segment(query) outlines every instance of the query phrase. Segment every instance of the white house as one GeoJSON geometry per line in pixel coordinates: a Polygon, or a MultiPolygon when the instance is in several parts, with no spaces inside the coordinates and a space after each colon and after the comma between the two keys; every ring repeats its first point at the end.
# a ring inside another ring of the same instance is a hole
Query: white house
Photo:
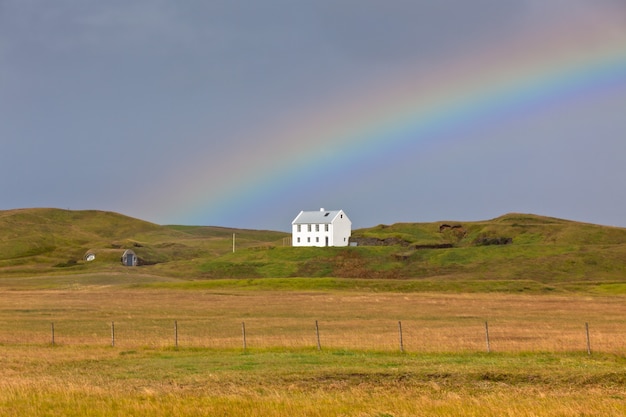
{"type": "Polygon", "coordinates": [[[301,211],[292,223],[292,246],[315,246],[319,247],[332,246],[348,246],[351,233],[351,222],[343,210],[326,210],[322,208],[318,211],[301,211]]]}

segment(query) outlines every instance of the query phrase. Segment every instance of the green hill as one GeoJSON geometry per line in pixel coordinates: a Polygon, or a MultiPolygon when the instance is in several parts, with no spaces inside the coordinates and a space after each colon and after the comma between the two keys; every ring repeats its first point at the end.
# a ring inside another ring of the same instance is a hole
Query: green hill
{"type": "Polygon", "coordinates": [[[445,221],[434,223],[380,225],[372,228],[359,230],[354,233],[354,238],[373,238],[383,241],[388,240],[399,242],[406,249],[402,251],[391,251],[390,256],[397,261],[394,270],[401,276],[419,277],[440,276],[470,277],[476,279],[527,279],[545,282],[564,280],[626,279],[626,229],[589,224],[528,214],[512,213],[487,221],[458,223],[445,221]]]}
{"type": "MultiPolygon", "coordinates": [[[[164,264],[173,264],[218,257],[232,250],[232,234],[236,233],[238,246],[243,249],[251,247],[272,244],[276,241],[282,242],[285,233],[266,231],[254,231],[216,227],[162,226],[114,213],[94,210],[80,211],[41,208],[0,211],[0,275],[19,274],[23,275],[125,270],[119,260],[126,249],[134,250],[139,259],[139,264],[146,267],[164,264]],[[96,257],[91,263],[84,259],[90,252],[96,257]]],[[[171,274],[175,274],[176,268],[172,268],[171,274]]]]}
{"type": "Polygon", "coordinates": [[[393,278],[400,279],[417,278],[421,279],[472,280],[525,280],[544,283],[571,281],[613,280],[620,281],[626,277],[626,229],[602,226],[526,214],[509,214],[492,220],[476,222],[398,223],[353,231],[352,240],[359,246],[346,248],[289,248],[277,247],[271,250],[246,251],[226,254],[218,259],[208,260],[199,267],[202,276],[214,278],[227,276],[270,277],[335,277],[381,279],[393,278]]]}
{"type": "Polygon", "coordinates": [[[436,289],[439,282],[486,281],[497,287],[497,282],[514,282],[523,285],[587,282],[621,283],[626,276],[626,229],[589,224],[527,214],[509,214],[491,220],[471,222],[402,223],[378,226],[353,231],[354,246],[341,248],[297,248],[286,246],[289,235],[283,232],[188,226],[162,226],[114,213],[98,211],[73,211],[53,209],[0,210],[0,277],[20,276],[124,273],[190,280],[314,277],[420,280],[436,289]],[[120,258],[125,249],[135,250],[140,262],[139,268],[121,266],[120,258]],[[95,261],[84,260],[87,253],[94,253],[95,261]],[[236,252],[232,250],[234,233],[236,237],[236,252]]]}

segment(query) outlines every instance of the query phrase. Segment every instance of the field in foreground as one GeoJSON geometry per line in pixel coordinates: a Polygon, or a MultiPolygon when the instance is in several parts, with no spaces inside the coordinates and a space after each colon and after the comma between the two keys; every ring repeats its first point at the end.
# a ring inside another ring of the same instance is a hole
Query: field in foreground
{"type": "Polygon", "coordinates": [[[122,350],[109,348],[43,347],[3,347],[3,364],[0,382],[0,413],[4,416],[186,416],[395,416],[619,416],[626,415],[624,357],[604,354],[592,356],[571,353],[497,354],[408,354],[333,350],[318,352],[312,349],[239,351],[207,349],[152,349],[122,350]]]}
{"type": "Polygon", "coordinates": [[[458,294],[337,291],[268,291],[224,289],[183,289],[129,285],[60,285],[52,289],[11,286],[0,286],[0,416],[119,416],[372,416],[540,416],[626,415],[626,377],[624,297],[591,295],[458,294]],[[592,355],[587,354],[584,323],[590,323],[592,355]],[[490,322],[491,353],[486,352],[484,322],[490,322]],[[405,352],[399,350],[398,323],[402,320],[405,352]],[[320,324],[321,351],[316,347],[315,320],[320,324]],[[242,344],[242,325],[245,321],[248,334],[246,350],[242,344]],[[178,324],[179,348],[175,347],[173,322],[178,324]],[[111,322],[115,322],[116,344],[111,346],[111,322]],[[51,344],[50,323],[55,323],[55,345],[51,344]]]}

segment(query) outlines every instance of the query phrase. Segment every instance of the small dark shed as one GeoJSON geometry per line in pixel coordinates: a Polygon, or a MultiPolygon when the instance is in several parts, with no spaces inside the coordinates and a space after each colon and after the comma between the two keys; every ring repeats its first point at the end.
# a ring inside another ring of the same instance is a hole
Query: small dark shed
{"type": "Polygon", "coordinates": [[[133,251],[129,249],[122,254],[121,261],[123,265],[128,266],[137,266],[138,259],[134,251],[133,251]]]}

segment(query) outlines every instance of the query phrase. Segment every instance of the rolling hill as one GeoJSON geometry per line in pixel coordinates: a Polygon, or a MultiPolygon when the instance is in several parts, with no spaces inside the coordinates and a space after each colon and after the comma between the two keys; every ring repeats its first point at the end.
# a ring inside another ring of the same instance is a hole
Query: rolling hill
{"type": "Polygon", "coordinates": [[[266,231],[254,231],[216,227],[162,226],[115,213],[94,210],[76,211],[43,208],[0,211],[0,275],[15,274],[44,274],[104,271],[129,270],[121,266],[120,257],[126,249],[132,249],[138,256],[140,265],[151,266],[189,262],[198,259],[212,259],[232,250],[232,235],[236,232],[238,248],[246,248],[281,241],[285,233],[266,231]],[[84,260],[87,253],[95,254],[95,258],[91,263],[84,260]]]}
{"type": "Polygon", "coordinates": [[[491,220],[471,222],[402,223],[377,226],[353,231],[353,241],[358,245],[345,248],[294,248],[286,245],[288,234],[282,232],[197,226],[162,226],[110,212],[49,209],[20,209],[0,212],[0,277],[109,273],[140,274],[190,280],[310,277],[420,280],[428,282],[488,281],[497,287],[497,282],[517,282],[525,285],[603,281],[621,283],[626,276],[626,229],[589,224],[529,214],[508,214],[491,220]],[[140,267],[130,268],[121,265],[120,256],[126,248],[134,250],[140,260],[140,267]],[[86,253],[94,253],[95,261],[85,261],[86,253]],[[236,252],[232,250],[234,233],[236,237],[236,252]]]}

